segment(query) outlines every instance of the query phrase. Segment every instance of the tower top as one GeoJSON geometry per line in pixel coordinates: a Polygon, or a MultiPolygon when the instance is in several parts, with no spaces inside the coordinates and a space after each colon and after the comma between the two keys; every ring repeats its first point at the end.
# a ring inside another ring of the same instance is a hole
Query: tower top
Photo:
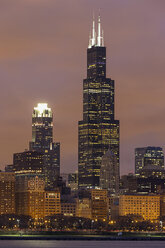
{"type": "Polygon", "coordinates": [[[89,43],[88,48],[90,48],[94,46],[103,47],[104,45],[103,29],[101,27],[101,17],[99,13],[98,20],[97,34],[97,38],[96,35],[95,22],[94,13],[93,15],[92,31],[92,35],[91,37],[91,33],[90,31],[89,39],[89,43]]]}
{"type": "Polygon", "coordinates": [[[48,108],[48,104],[46,103],[38,103],[37,107],[34,107],[33,115],[36,117],[51,117],[52,115],[52,113],[51,108],[48,108]]]}

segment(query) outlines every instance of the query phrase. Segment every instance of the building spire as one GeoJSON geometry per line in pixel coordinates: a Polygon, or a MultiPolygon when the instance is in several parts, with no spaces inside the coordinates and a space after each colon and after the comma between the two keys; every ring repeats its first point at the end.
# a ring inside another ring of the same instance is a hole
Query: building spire
{"type": "Polygon", "coordinates": [[[101,30],[101,20],[100,15],[99,13],[98,20],[98,31],[97,42],[97,46],[101,46],[102,45],[101,42],[102,44],[101,30]]]}
{"type": "Polygon", "coordinates": [[[96,36],[95,25],[94,12],[93,15],[93,20],[92,33],[91,45],[93,46],[96,45],[96,36]]]}
{"type": "Polygon", "coordinates": [[[89,33],[89,43],[88,48],[91,48],[92,44],[91,46],[91,30],[89,33]]]}
{"type": "Polygon", "coordinates": [[[94,12],[93,15],[92,32],[90,32],[89,39],[89,43],[88,48],[92,48],[90,47],[95,46],[103,47],[104,46],[104,42],[103,31],[101,27],[101,19],[100,12],[99,10],[98,23],[97,33],[96,35],[95,23],[94,12]]]}
{"type": "Polygon", "coordinates": [[[104,48],[104,32],[102,28],[102,44],[101,44],[104,48]]]}

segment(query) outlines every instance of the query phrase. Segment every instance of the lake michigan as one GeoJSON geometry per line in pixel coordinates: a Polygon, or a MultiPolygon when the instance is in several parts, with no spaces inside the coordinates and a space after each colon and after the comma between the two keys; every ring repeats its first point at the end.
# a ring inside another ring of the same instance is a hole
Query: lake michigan
{"type": "Polygon", "coordinates": [[[46,240],[42,241],[36,240],[0,240],[0,247],[5,248],[144,248],[148,247],[153,248],[164,248],[165,246],[165,241],[54,241],[46,240]]]}

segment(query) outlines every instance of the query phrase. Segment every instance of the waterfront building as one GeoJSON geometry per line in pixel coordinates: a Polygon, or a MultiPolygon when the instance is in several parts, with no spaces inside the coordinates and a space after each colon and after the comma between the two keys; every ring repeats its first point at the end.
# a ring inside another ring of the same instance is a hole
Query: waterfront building
{"type": "Polygon", "coordinates": [[[91,199],[87,198],[83,198],[81,199],[76,199],[76,217],[80,217],[85,218],[92,219],[92,203],[91,199]]]}
{"type": "Polygon", "coordinates": [[[25,174],[23,175],[16,175],[16,203],[16,214],[21,215],[28,215],[32,217],[36,221],[43,219],[44,215],[44,198],[45,190],[44,192],[45,184],[44,177],[40,175],[30,174],[25,174]]]}
{"type": "Polygon", "coordinates": [[[117,165],[118,177],[119,175],[119,121],[115,119],[114,106],[114,92],[115,94],[114,85],[114,80],[106,77],[106,48],[104,45],[103,32],[102,34],[101,28],[100,15],[98,21],[98,32],[96,37],[95,25],[95,21],[93,19],[93,23],[92,36],[89,40],[89,45],[87,51],[87,78],[83,82],[83,120],[79,122],[78,126],[79,131],[78,138],[78,180],[79,188],[97,188],[99,185],[100,169],[102,157],[106,152],[110,146],[112,151],[116,155],[117,159],[117,165]]]}
{"type": "Polygon", "coordinates": [[[116,221],[118,219],[119,215],[119,196],[116,196],[112,195],[108,197],[108,217],[109,221],[116,221]]]}
{"type": "Polygon", "coordinates": [[[98,220],[107,221],[108,217],[108,194],[107,190],[96,189],[92,189],[91,192],[91,200],[92,206],[91,204],[92,210],[92,219],[97,221],[98,220]]]}
{"type": "Polygon", "coordinates": [[[119,214],[120,216],[135,215],[137,216],[138,215],[142,216],[144,220],[157,220],[160,216],[160,196],[151,194],[150,195],[138,194],[127,194],[123,195],[120,195],[119,198],[119,214]]]}
{"type": "Polygon", "coordinates": [[[117,195],[119,192],[119,178],[118,165],[118,161],[116,155],[109,149],[102,158],[101,166],[100,171],[100,188],[105,189],[107,189],[110,194],[117,195]]]}
{"type": "Polygon", "coordinates": [[[46,191],[44,194],[44,217],[58,214],[61,214],[61,207],[60,196],[60,192],[52,191],[46,191]]]}
{"type": "Polygon", "coordinates": [[[15,174],[10,172],[0,172],[0,215],[5,214],[15,214],[15,174]]]}
{"type": "Polygon", "coordinates": [[[44,165],[45,185],[46,189],[53,189],[53,184],[56,179],[60,176],[60,143],[54,142],[53,141],[53,116],[51,108],[48,108],[48,105],[45,103],[39,103],[36,108],[35,106],[33,111],[32,118],[32,141],[30,142],[29,147],[31,151],[35,151],[42,152],[44,155],[44,165]]]}
{"type": "Polygon", "coordinates": [[[141,170],[145,168],[143,167],[150,166],[148,167],[153,167],[153,172],[155,167],[155,170],[161,169],[160,170],[164,169],[164,155],[163,151],[161,147],[152,147],[148,146],[150,147],[146,147],[136,148],[135,151],[135,174],[139,176],[140,174],[141,176],[141,170]]]}
{"type": "Polygon", "coordinates": [[[62,201],[61,204],[61,214],[65,215],[63,216],[68,216],[75,217],[76,215],[76,202],[70,201],[62,201]]]}

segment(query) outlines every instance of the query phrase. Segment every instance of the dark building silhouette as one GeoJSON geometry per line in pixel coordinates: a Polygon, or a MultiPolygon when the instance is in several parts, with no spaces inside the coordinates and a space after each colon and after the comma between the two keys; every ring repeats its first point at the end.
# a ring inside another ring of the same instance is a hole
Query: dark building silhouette
{"type": "Polygon", "coordinates": [[[157,175],[151,175],[147,177],[141,177],[131,174],[125,175],[121,177],[121,184],[120,189],[121,193],[141,193],[145,194],[152,193],[158,193],[165,192],[165,172],[163,175],[158,177],[157,175]]]}
{"type": "Polygon", "coordinates": [[[151,170],[152,168],[154,174],[154,167],[156,171],[164,169],[164,155],[163,151],[161,147],[152,147],[148,146],[150,147],[146,147],[136,148],[135,151],[135,174],[139,176],[140,175],[142,174],[142,171],[146,171],[147,170],[147,166],[150,171],[151,174],[151,170]]]}
{"type": "Polygon", "coordinates": [[[43,153],[35,151],[24,151],[26,152],[19,153],[15,153],[13,156],[13,172],[18,175],[19,174],[43,174],[44,158],[44,157],[43,153]]]}
{"type": "Polygon", "coordinates": [[[60,143],[54,143],[53,140],[53,115],[50,107],[49,109],[46,103],[39,103],[37,107],[34,108],[32,116],[32,142],[30,142],[29,146],[31,151],[35,151],[42,152],[44,155],[44,167],[45,183],[45,187],[50,190],[53,186],[55,180],[59,177],[60,173],[60,143]]]}
{"type": "Polygon", "coordinates": [[[92,38],[90,37],[89,41],[89,45],[87,51],[87,79],[84,79],[83,84],[83,120],[79,121],[78,154],[78,175],[79,188],[94,188],[99,186],[100,169],[102,157],[110,146],[112,151],[116,155],[117,159],[117,169],[119,175],[119,121],[115,120],[114,111],[114,82],[111,78],[106,78],[106,48],[104,45],[103,34],[101,31],[100,15],[98,21],[98,33],[96,38],[95,25],[95,21],[93,20],[92,38]]]}

